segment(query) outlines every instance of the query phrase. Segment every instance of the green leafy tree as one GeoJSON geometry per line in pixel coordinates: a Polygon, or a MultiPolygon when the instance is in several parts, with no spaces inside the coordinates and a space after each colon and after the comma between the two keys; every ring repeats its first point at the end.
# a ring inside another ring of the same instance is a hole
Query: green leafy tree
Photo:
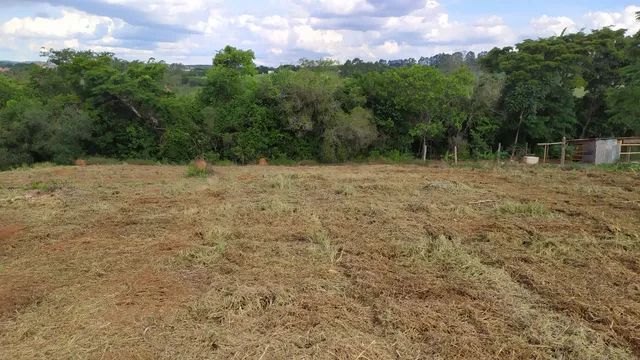
{"type": "Polygon", "coordinates": [[[640,61],[622,69],[621,72],[623,79],[623,84],[615,88],[609,89],[607,93],[607,102],[609,106],[609,113],[611,116],[611,125],[616,128],[617,135],[636,136],[640,135],[640,102],[637,100],[640,99],[640,61]]]}

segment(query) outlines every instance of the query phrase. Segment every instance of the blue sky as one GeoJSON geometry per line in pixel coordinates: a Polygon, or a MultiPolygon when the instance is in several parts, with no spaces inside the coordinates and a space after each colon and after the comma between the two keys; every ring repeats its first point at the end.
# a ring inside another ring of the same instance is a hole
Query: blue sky
{"type": "Polygon", "coordinates": [[[257,63],[269,65],[295,63],[301,58],[331,58],[341,61],[356,57],[369,60],[427,56],[442,52],[488,50],[495,46],[512,45],[525,38],[557,35],[565,28],[570,32],[607,26],[627,29],[634,33],[640,30],[640,22],[635,20],[635,12],[640,10],[640,3],[614,0],[553,1],[549,0],[527,1],[492,0],[488,1],[454,0],[269,0],[236,1],[206,0],[0,0],[0,60],[37,60],[40,48],[71,48],[113,52],[121,58],[147,60],[150,56],[167,61],[194,64],[209,64],[216,51],[228,44],[255,51],[257,63]]]}

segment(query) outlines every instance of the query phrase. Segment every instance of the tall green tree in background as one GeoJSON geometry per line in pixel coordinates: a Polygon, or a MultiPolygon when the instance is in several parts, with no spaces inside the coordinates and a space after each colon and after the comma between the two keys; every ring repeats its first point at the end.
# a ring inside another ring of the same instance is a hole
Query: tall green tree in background
{"type": "Polygon", "coordinates": [[[384,132],[388,141],[387,147],[397,146],[398,150],[407,151],[411,144],[418,142],[418,149],[422,157],[426,157],[426,150],[429,145],[434,146],[445,138],[449,126],[460,130],[462,126],[462,121],[465,117],[462,105],[464,99],[470,99],[474,82],[473,77],[469,71],[465,69],[460,70],[451,75],[447,75],[434,68],[417,65],[408,67],[397,68],[381,73],[370,73],[361,80],[361,86],[365,91],[367,98],[367,104],[373,108],[376,123],[381,132],[384,132]]]}
{"type": "Polygon", "coordinates": [[[608,132],[615,135],[632,136],[640,135],[640,98],[640,32],[627,39],[626,56],[629,60],[627,65],[619,69],[620,81],[616,84],[606,90],[607,115],[611,116],[608,122],[608,132]]]}
{"type": "Polygon", "coordinates": [[[621,84],[622,78],[620,70],[629,64],[629,55],[627,50],[630,44],[625,37],[625,30],[612,30],[608,28],[594,31],[587,36],[583,35],[578,38],[580,46],[579,50],[583,57],[580,82],[576,82],[576,89],[579,97],[577,111],[578,122],[580,127],[578,136],[582,138],[603,135],[612,135],[616,132],[608,123],[607,105],[606,96],[608,90],[621,84]]]}

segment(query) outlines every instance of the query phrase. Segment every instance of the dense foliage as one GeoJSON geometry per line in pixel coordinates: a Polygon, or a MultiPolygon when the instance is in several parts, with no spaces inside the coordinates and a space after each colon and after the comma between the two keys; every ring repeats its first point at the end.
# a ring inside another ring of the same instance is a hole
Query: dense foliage
{"type": "Polygon", "coordinates": [[[625,31],[606,28],[588,33],[578,33],[521,42],[514,47],[495,49],[477,56],[473,53],[441,54],[428,58],[367,62],[355,58],[341,65],[329,60],[301,60],[299,64],[271,68],[254,65],[254,52],[227,46],[215,55],[212,66],[169,65],[154,60],[126,62],[106,53],[67,50],[51,51],[46,66],[18,64],[0,76],[0,168],[42,161],[69,163],[83,155],[185,162],[198,157],[249,164],[259,158],[336,162],[382,156],[398,158],[443,156],[457,145],[461,157],[483,157],[495,150],[499,142],[512,151],[537,142],[569,138],[640,135],[640,35],[626,36],[625,31]]]}

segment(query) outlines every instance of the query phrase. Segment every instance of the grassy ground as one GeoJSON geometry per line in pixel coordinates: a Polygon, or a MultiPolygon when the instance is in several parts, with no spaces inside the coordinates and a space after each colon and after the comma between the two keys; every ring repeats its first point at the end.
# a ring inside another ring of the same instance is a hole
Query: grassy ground
{"type": "Polygon", "coordinates": [[[79,167],[53,167],[0,173],[0,358],[214,359],[403,359],[502,358],[627,359],[640,357],[640,177],[635,173],[585,169],[566,171],[548,168],[487,169],[378,165],[319,167],[219,167],[208,177],[186,177],[186,167],[119,165],[79,167]]]}

